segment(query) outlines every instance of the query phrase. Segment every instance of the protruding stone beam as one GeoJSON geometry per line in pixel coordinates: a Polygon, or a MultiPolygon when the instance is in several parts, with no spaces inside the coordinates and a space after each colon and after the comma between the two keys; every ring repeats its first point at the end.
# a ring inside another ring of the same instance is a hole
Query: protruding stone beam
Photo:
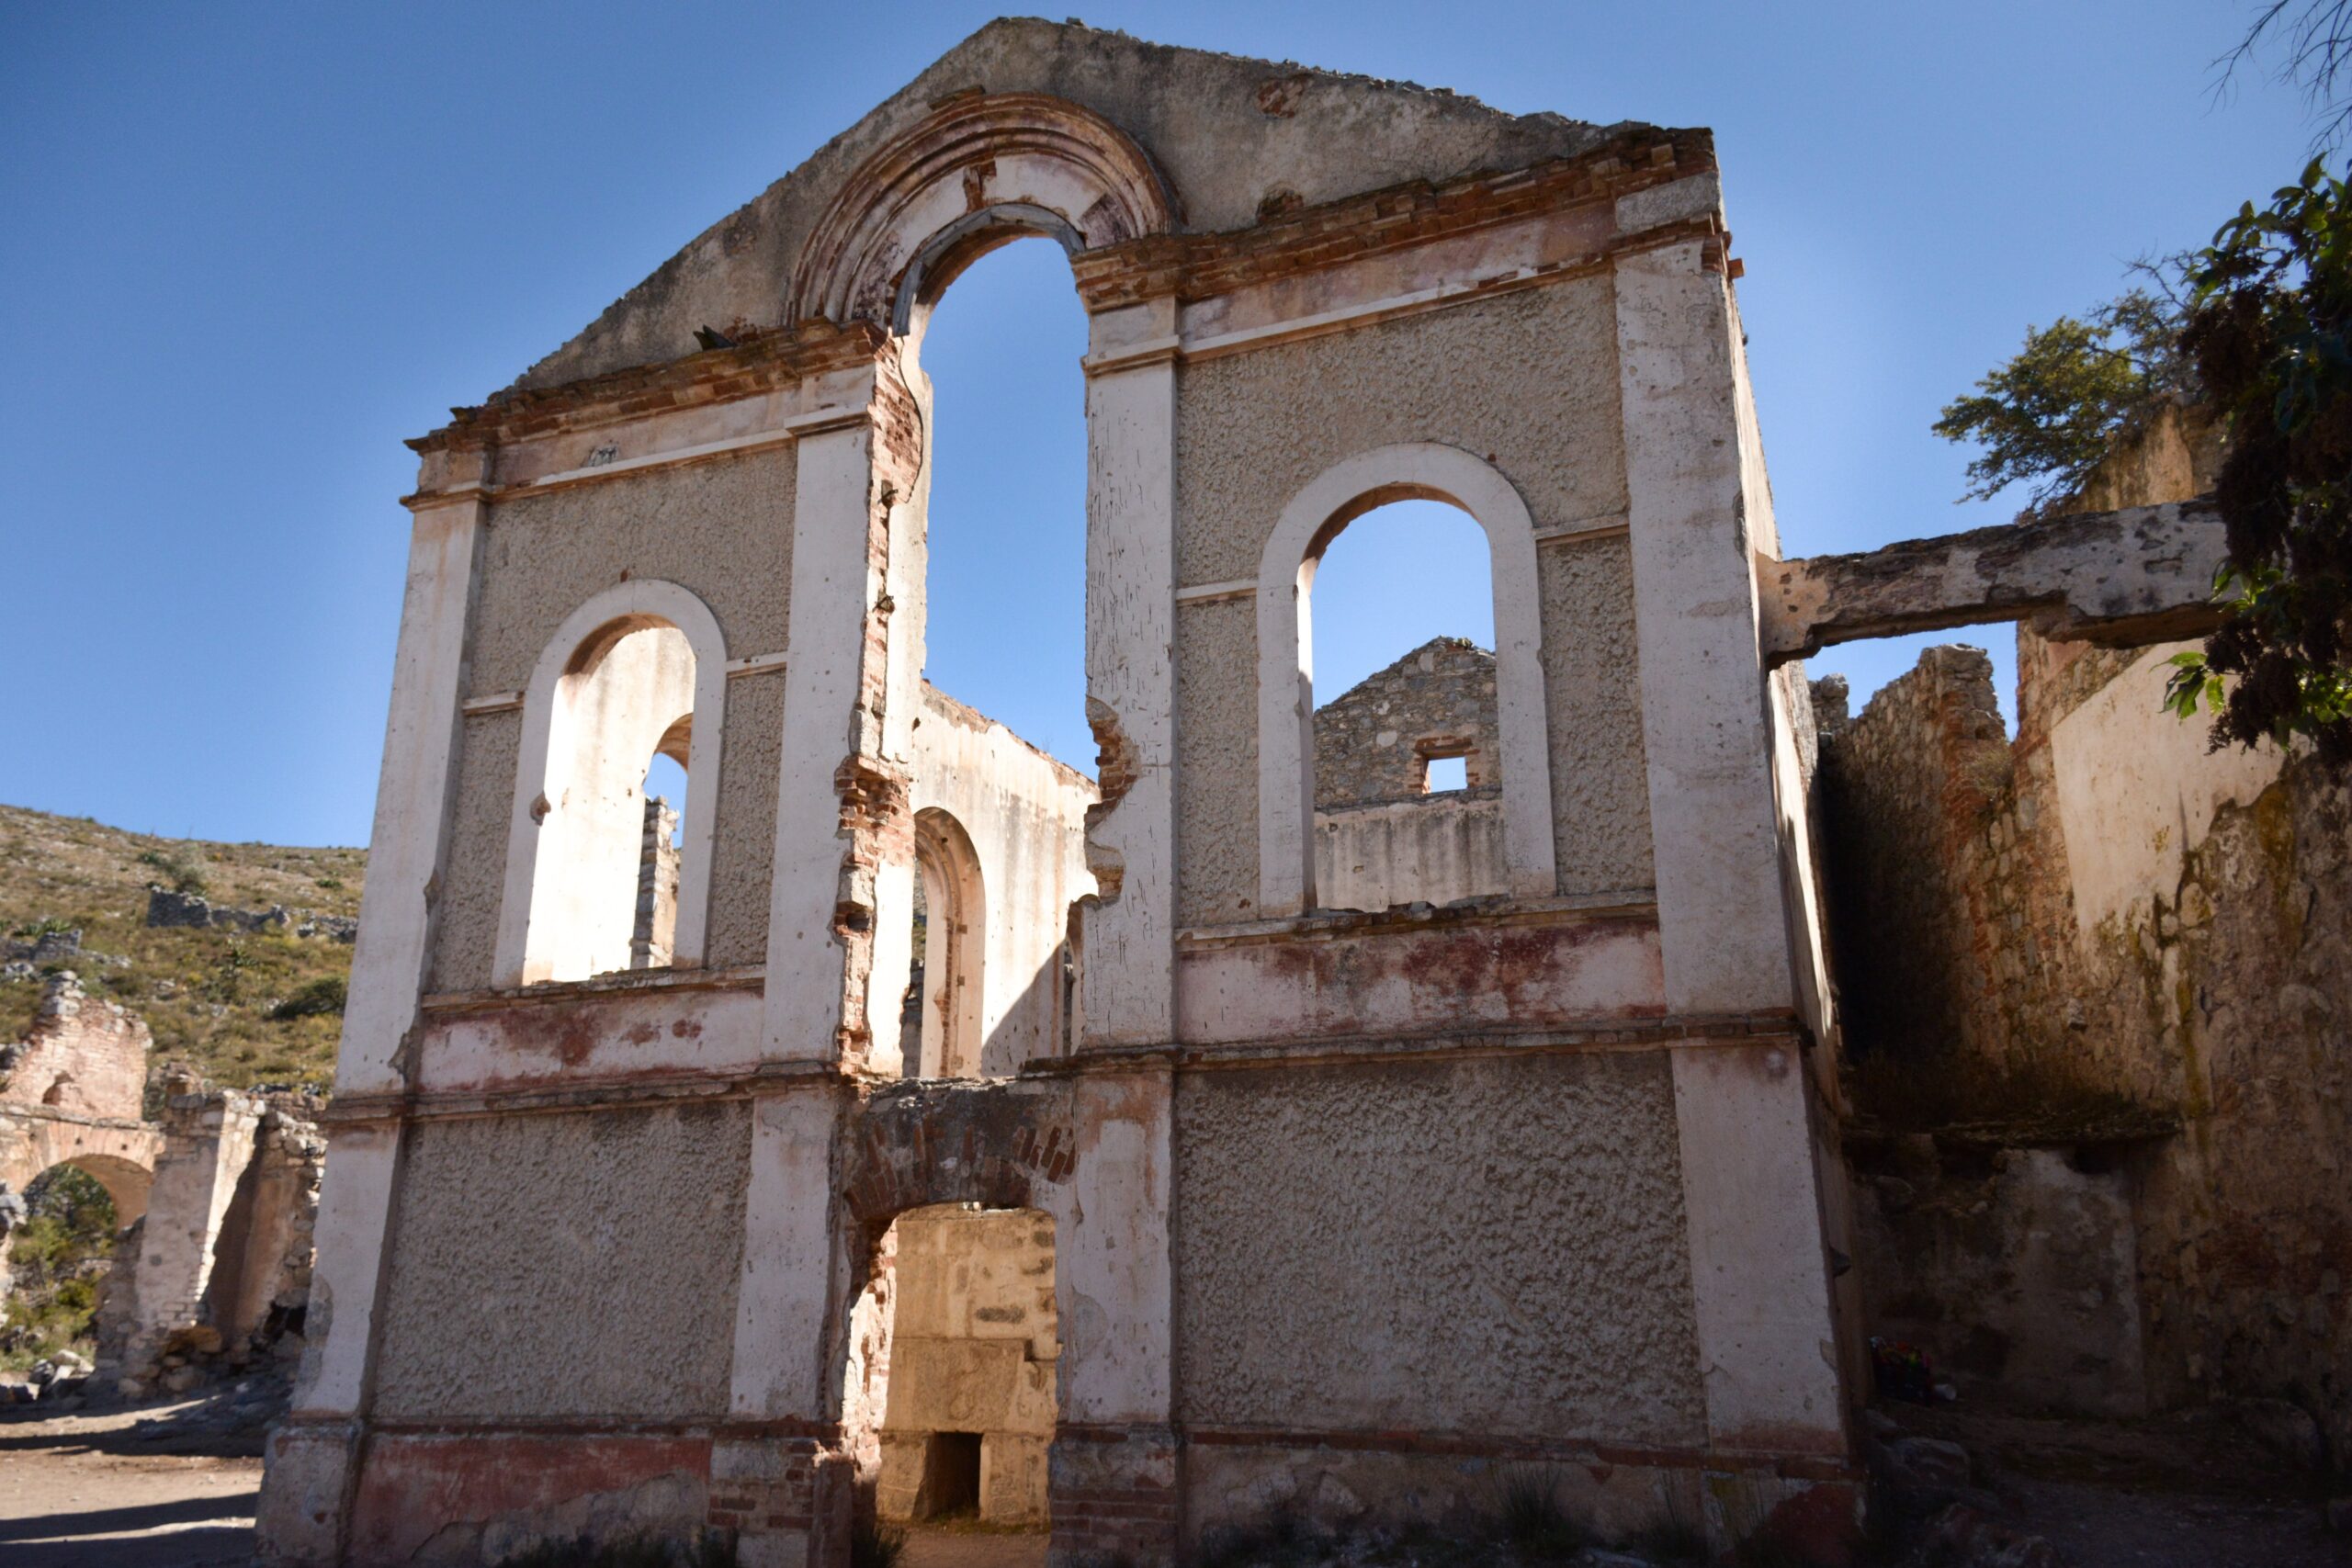
{"type": "Polygon", "coordinates": [[[1757,562],[1762,641],[1766,660],[1776,665],[1838,643],[2001,621],[2030,621],[2046,637],[2130,646],[2203,635],[2218,618],[2211,599],[2214,574],[2225,558],[2224,525],[2209,499],[2111,512],[2079,513],[1893,544],[1871,552],[1757,562]]]}

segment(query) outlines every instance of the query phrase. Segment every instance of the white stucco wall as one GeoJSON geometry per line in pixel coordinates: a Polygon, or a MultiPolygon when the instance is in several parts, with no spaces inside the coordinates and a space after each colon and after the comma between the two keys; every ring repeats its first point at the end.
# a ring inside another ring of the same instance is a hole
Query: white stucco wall
{"type": "Polygon", "coordinates": [[[1511,890],[1504,852],[1501,798],[1454,795],[1322,811],[1315,813],[1316,889],[1321,908],[1375,911],[1415,901],[1439,904],[1511,890]]]}
{"type": "Polygon", "coordinates": [[[1005,728],[925,683],[922,716],[912,734],[912,810],[943,810],[963,828],[978,857],[983,886],[979,1074],[1008,1075],[1028,1059],[1067,1049],[1058,1040],[1061,998],[1060,953],[1072,902],[1096,890],[1084,864],[1084,813],[1098,796],[1092,783],[1005,728]]]}
{"type": "Polygon", "coordinates": [[[2284,759],[2275,746],[2208,751],[2205,724],[2178,722],[2159,706],[2172,655],[2199,644],[2169,642],[2145,649],[2126,671],[2052,727],[2050,746],[2080,935],[2090,939],[2107,920],[2144,903],[2152,890],[2168,894],[2179,885],[2186,850],[2204,839],[2221,806],[2249,804],[2278,776],[2284,759]]]}

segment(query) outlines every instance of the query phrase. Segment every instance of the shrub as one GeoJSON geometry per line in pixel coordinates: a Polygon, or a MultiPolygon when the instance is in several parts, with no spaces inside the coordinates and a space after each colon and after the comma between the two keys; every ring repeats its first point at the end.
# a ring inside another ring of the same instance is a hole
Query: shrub
{"type": "Polygon", "coordinates": [[[865,1509],[860,1509],[853,1522],[850,1542],[851,1568],[892,1568],[906,1549],[906,1536],[903,1530],[885,1524],[865,1509]]]}
{"type": "Polygon", "coordinates": [[[1556,1479],[1547,1472],[1532,1466],[1519,1466],[1503,1472],[1496,1532],[1514,1548],[1524,1562],[1564,1562],[1593,1543],[1590,1534],[1568,1516],[1558,1496],[1556,1479]]]}
{"type": "Polygon", "coordinates": [[[201,897],[208,891],[209,884],[206,869],[201,860],[194,855],[182,858],[156,850],[148,850],[137,856],[138,863],[159,870],[175,892],[201,897]]]}
{"type": "Polygon", "coordinates": [[[347,981],[341,976],[328,976],[306,983],[270,1010],[268,1017],[278,1021],[314,1016],[342,1015],[347,1000],[347,981]]]}

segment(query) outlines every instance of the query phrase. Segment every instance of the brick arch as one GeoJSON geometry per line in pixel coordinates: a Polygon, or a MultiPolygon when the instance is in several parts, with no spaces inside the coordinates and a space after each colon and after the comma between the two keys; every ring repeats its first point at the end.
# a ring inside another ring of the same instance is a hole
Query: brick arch
{"type": "Polygon", "coordinates": [[[906,332],[910,315],[981,253],[1023,233],[1046,233],[1073,254],[1175,230],[1175,201],[1148,155],[1126,134],[1090,108],[1045,94],[998,94],[956,97],[876,152],[850,176],[802,248],[786,309],[788,322],[821,317],[844,324],[861,319],[906,332]]]}
{"type": "Polygon", "coordinates": [[[0,1182],[19,1193],[42,1173],[59,1165],[74,1165],[99,1181],[115,1203],[118,1225],[127,1226],[145,1213],[163,1141],[159,1129],[138,1123],[97,1123],[39,1114],[0,1118],[0,1182]]]}
{"type": "Polygon", "coordinates": [[[855,1114],[842,1169],[842,1196],[850,1220],[867,1244],[876,1243],[899,1213],[933,1205],[975,1203],[989,1208],[1030,1208],[1061,1218],[1078,1156],[1068,1088],[1058,1083],[924,1081],[880,1087],[855,1114]]]}

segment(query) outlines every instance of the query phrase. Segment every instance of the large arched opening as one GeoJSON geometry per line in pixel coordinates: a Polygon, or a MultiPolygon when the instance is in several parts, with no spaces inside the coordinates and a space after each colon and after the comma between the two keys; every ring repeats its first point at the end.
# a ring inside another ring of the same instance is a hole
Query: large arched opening
{"type": "Polygon", "coordinates": [[[1081,359],[1088,332],[1064,254],[1073,236],[1026,207],[955,227],[911,266],[899,302],[900,367],[923,413],[924,458],[893,553],[894,637],[904,637],[920,682],[910,744],[913,866],[905,885],[914,953],[904,1010],[899,1068],[909,1077],[1000,1077],[1069,1045],[1063,976],[1076,962],[1068,936],[1072,905],[1094,889],[1084,865],[1083,817],[1097,797],[1084,764],[1091,738],[1085,710],[1086,422],[1081,359]]]}
{"type": "MultiPolygon", "coordinates": [[[[1541,659],[1541,612],[1533,522],[1514,487],[1488,463],[1461,449],[1430,442],[1380,447],[1341,460],[1303,488],[1286,505],[1263,550],[1257,590],[1261,914],[1292,915],[1327,902],[1317,883],[1316,692],[1312,601],[1317,569],[1329,547],[1351,524],[1381,507],[1406,501],[1442,502],[1477,523],[1487,546],[1494,629],[1492,766],[1499,771],[1500,847],[1471,891],[1541,897],[1557,890],[1551,817],[1549,750],[1541,659]]],[[[1419,738],[1418,782],[1426,790],[1428,761],[1476,752],[1475,739],[1440,728],[1419,738]]],[[[1400,728],[1389,748],[1406,741],[1400,728]]]]}

